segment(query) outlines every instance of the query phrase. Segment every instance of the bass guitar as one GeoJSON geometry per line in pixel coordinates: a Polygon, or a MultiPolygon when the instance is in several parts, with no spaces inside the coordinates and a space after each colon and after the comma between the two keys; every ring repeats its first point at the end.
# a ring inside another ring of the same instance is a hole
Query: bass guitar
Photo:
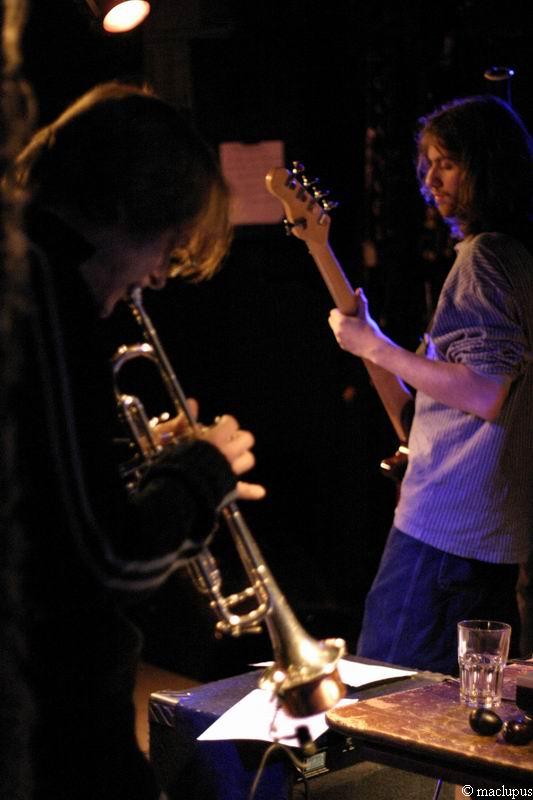
{"type": "MultiPolygon", "coordinates": [[[[336,306],[346,316],[356,316],[358,302],[354,290],[346,276],[329,243],[329,234],[331,223],[329,212],[339,204],[329,199],[329,192],[320,190],[318,179],[311,180],[306,177],[303,165],[294,161],[292,172],[282,167],[271,168],[265,177],[266,189],[282,203],[285,215],[284,223],[287,231],[305,242],[336,306]]],[[[400,482],[407,466],[408,448],[403,442],[390,458],[383,459],[380,465],[383,474],[400,482]]]]}

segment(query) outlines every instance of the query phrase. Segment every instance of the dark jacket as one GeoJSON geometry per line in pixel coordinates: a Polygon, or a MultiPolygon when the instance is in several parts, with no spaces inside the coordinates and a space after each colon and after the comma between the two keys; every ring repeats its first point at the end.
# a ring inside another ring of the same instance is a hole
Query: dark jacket
{"type": "Polygon", "coordinates": [[[105,321],[99,319],[94,302],[77,268],[90,253],[88,245],[52,215],[31,211],[28,226],[32,242],[33,311],[27,335],[24,389],[20,398],[20,434],[27,481],[21,497],[21,514],[29,531],[26,590],[30,615],[30,684],[35,696],[37,723],[34,740],[36,798],[63,800],[150,800],[159,796],[150,770],[135,743],[132,692],[141,643],[139,634],[127,617],[127,605],[160,585],[182,560],[184,543],[200,542],[214,529],[217,506],[235,489],[235,479],[224,457],[206,442],[192,441],[171,448],[145,475],[137,494],[129,496],[120,477],[114,440],[117,424],[105,321]]]}

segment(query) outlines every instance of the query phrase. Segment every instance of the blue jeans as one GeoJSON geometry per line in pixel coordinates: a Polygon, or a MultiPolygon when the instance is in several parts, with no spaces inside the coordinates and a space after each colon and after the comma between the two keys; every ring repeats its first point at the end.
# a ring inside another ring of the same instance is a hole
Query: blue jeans
{"type": "Polygon", "coordinates": [[[518,569],[517,565],[493,564],[451,555],[418,541],[393,527],[389,535],[377,574],[366,600],[363,621],[357,649],[357,655],[421,670],[428,670],[452,675],[457,674],[457,622],[466,619],[491,619],[510,623],[513,627],[513,642],[519,642],[519,619],[515,591],[518,569]]]}

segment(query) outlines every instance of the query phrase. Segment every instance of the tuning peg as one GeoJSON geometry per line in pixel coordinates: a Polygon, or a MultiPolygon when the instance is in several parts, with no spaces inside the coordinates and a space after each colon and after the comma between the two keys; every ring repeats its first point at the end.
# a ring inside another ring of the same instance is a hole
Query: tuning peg
{"type": "Polygon", "coordinates": [[[316,178],[310,179],[305,176],[303,176],[302,181],[302,185],[307,189],[314,189],[312,188],[318,186],[320,182],[318,178],[316,178]]]}
{"type": "MultiPolygon", "coordinates": [[[[302,162],[296,161],[292,161],[292,166],[286,185],[292,189],[296,189],[298,199],[305,199],[306,193],[298,190],[298,186],[302,187],[311,197],[311,204],[316,201],[325,212],[333,210],[340,204],[336,201],[327,199],[330,193],[329,190],[324,190],[320,189],[320,180],[317,178],[308,178],[305,174],[305,168],[302,162]]],[[[290,234],[290,227],[288,230],[290,234]]]]}
{"type": "Polygon", "coordinates": [[[314,187],[318,186],[320,182],[317,177],[312,178],[308,178],[305,173],[305,168],[302,162],[294,161],[293,160],[291,173],[301,184],[305,189],[311,191],[314,187]]]}
{"type": "Polygon", "coordinates": [[[324,211],[328,212],[338,207],[339,203],[335,200],[327,199],[330,193],[329,190],[314,190],[313,193],[314,199],[319,203],[321,207],[324,211]]]}
{"type": "Polygon", "coordinates": [[[305,167],[301,162],[295,161],[291,163],[293,166],[291,171],[294,176],[298,178],[299,182],[307,189],[309,189],[319,184],[319,179],[315,177],[311,179],[305,175],[305,167]]]}
{"type": "Polygon", "coordinates": [[[300,227],[304,229],[307,227],[307,221],[304,219],[297,220],[293,223],[286,218],[284,218],[283,221],[286,236],[290,236],[292,229],[296,227],[300,227]]]}

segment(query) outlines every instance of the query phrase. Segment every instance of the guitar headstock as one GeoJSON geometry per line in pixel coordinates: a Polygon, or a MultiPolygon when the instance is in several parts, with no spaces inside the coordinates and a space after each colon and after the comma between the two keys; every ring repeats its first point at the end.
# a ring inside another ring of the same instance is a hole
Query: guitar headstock
{"type": "Polygon", "coordinates": [[[280,200],[284,207],[286,228],[288,233],[292,233],[310,245],[314,243],[320,245],[324,245],[328,243],[329,229],[331,220],[328,212],[335,208],[338,204],[328,199],[329,192],[320,189],[318,179],[310,179],[306,177],[303,165],[298,162],[293,162],[293,167],[291,171],[281,167],[272,168],[266,176],[265,180],[268,191],[280,200]]]}

